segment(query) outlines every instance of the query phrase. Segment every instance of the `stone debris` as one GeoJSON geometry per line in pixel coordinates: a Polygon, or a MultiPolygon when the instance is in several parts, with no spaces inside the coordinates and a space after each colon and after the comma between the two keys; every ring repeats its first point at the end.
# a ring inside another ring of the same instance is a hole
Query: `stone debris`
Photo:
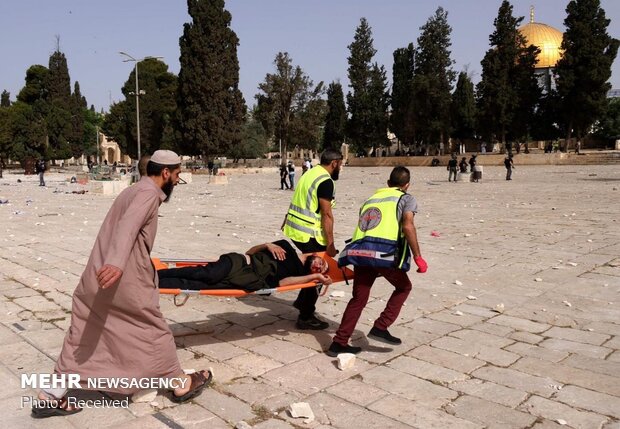
{"type": "Polygon", "coordinates": [[[464,313],[458,310],[453,313],[453,314],[457,316],[462,316],[463,314],[464,313]]]}
{"type": "Polygon", "coordinates": [[[240,421],[235,425],[235,429],[251,429],[253,426],[244,421],[240,421]]]}
{"type": "Polygon", "coordinates": [[[354,354],[350,353],[342,353],[337,355],[338,363],[338,368],[343,371],[354,368],[356,357],[354,354]]]}
{"type": "Polygon", "coordinates": [[[345,296],[345,292],[343,291],[333,291],[330,293],[330,297],[343,297],[345,296]]]}
{"type": "Polygon", "coordinates": [[[571,266],[576,267],[578,264],[574,262],[567,262],[567,264],[571,266]]]}
{"type": "Polygon", "coordinates": [[[299,402],[290,404],[289,408],[289,412],[292,418],[305,418],[304,423],[311,423],[315,418],[314,414],[310,406],[307,402],[299,402]]]}
{"type": "Polygon", "coordinates": [[[456,281],[455,279],[454,284],[458,286],[462,286],[463,284],[461,281],[457,280],[456,281]]]}
{"type": "Polygon", "coordinates": [[[563,419],[556,419],[556,422],[561,425],[567,425],[567,421],[563,419]]]}
{"type": "Polygon", "coordinates": [[[542,282],[544,280],[541,278],[535,278],[534,281],[538,282],[542,282]]]}
{"type": "Polygon", "coordinates": [[[477,297],[472,295],[468,295],[467,298],[469,300],[477,300],[477,297]]]}
{"type": "Polygon", "coordinates": [[[132,395],[132,401],[136,403],[151,403],[156,400],[157,394],[157,389],[142,389],[132,395]]]}
{"type": "Polygon", "coordinates": [[[562,302],[562,303],[569,307],[572,307],[572,304],[569,302],[565,300],[563,301],[562,302]]]}
{"type": "Polygon", "coordinates": [[[464,237],[471,237],[471,234],[467,233],[466,234],[465,232],[464,237]]]}
{"type": "Polygon", "coordinates": [[[493,311],[500,313],[503,313],[505,309],[505,307],[503,303],[499,303],[494,307],[493,311]]]}

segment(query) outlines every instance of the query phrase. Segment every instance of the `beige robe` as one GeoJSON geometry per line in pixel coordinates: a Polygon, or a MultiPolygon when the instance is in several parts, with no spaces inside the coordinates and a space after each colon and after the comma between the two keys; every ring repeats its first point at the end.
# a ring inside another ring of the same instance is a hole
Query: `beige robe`
{"type": "MultiPolygon", "coordinates": [[[[151,178],[144,177],[141,181],[125,190],[116,198],[101,227],[85,270],[73,295],[71,324],[55,369],[57,373],[66,374],[71,373],[80,375],[82,382],[88,377],[175,377],[182,372],[176,353],[174,338],[170,329],[163,317],[159,306],[158,279],[150,257],[157,230],[158,208],[166,196],[151,178]],[[95,273],[106,263],[115,266],[124,271],[119,283],[106,289],[100,289],[95,273]]],[[[121,393],[131,393],[135,390],[115,389],[121,393]]]]}

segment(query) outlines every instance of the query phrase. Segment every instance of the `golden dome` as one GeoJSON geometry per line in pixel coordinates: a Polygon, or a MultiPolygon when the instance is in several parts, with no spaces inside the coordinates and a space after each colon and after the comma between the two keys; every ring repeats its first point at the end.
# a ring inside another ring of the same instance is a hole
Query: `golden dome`
{"type": "Polygon", "coordinates": [[[538,47],[541,51],[538,56],[538,62],[535,68],[546,68],[555,66],[561,55],[561,46],[563,37],[563,33],[556,29],[548,25],[540,23],[533,22],[533,11],[532,9],[529,22],[518,29],[527,40],[528,45],[532,44],[538,47]]]}

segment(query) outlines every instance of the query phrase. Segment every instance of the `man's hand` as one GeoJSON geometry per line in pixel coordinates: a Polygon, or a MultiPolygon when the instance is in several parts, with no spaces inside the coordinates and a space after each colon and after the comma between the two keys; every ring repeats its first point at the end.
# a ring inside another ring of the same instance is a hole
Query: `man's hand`
{"type": "Polygon", "coordinates": [[[333,281],[329,275],[325,275],[318,273],[316,275],[316,280],[324,285],[329,285],[333,283],[333,281]]]}
{"type": "Polygon", "coordinates": [[[335,247],[334,243],[332,243],[327,246],[326,251],[327,254],[332,257],[335,257],[338,253],[337,249],[335,247]]]}
{"type": "Polygon", "coordinates": [[[98,270],[96,274],[99,285],[101,289],[106,289],[113,285],[122,277],[123,271],[117,267],[107,264],[98,270]]]}
{"type": "Polygon", "coordinates": [[[428,265],[426,261],[420,256],[416,256],[415,258],[414,256],[414,261],[418,268],[417,272],[420,273],[424,273],[427,271],[428,267],[428,265]]]}
{"type": "Polygon", "coordinates": [[[272,243],[268,243],[266,246],[267,250],[272,254],[275,259],[282,261],[285,259],[286,255],[286,251],[281,247],[272,243]]]}

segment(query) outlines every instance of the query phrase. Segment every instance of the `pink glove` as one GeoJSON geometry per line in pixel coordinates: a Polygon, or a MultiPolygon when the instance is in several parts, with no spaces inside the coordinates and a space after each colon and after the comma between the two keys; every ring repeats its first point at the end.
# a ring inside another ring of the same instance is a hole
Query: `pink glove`
{"type": "Polygon", "coordinates": [[[428,267],[428,265],[426,261],[420,256],[416,256],[415,258],[414,256],[414,261],[418,268],[417,272],[420,273],[424,273],[427,271],[428,267]]]}

